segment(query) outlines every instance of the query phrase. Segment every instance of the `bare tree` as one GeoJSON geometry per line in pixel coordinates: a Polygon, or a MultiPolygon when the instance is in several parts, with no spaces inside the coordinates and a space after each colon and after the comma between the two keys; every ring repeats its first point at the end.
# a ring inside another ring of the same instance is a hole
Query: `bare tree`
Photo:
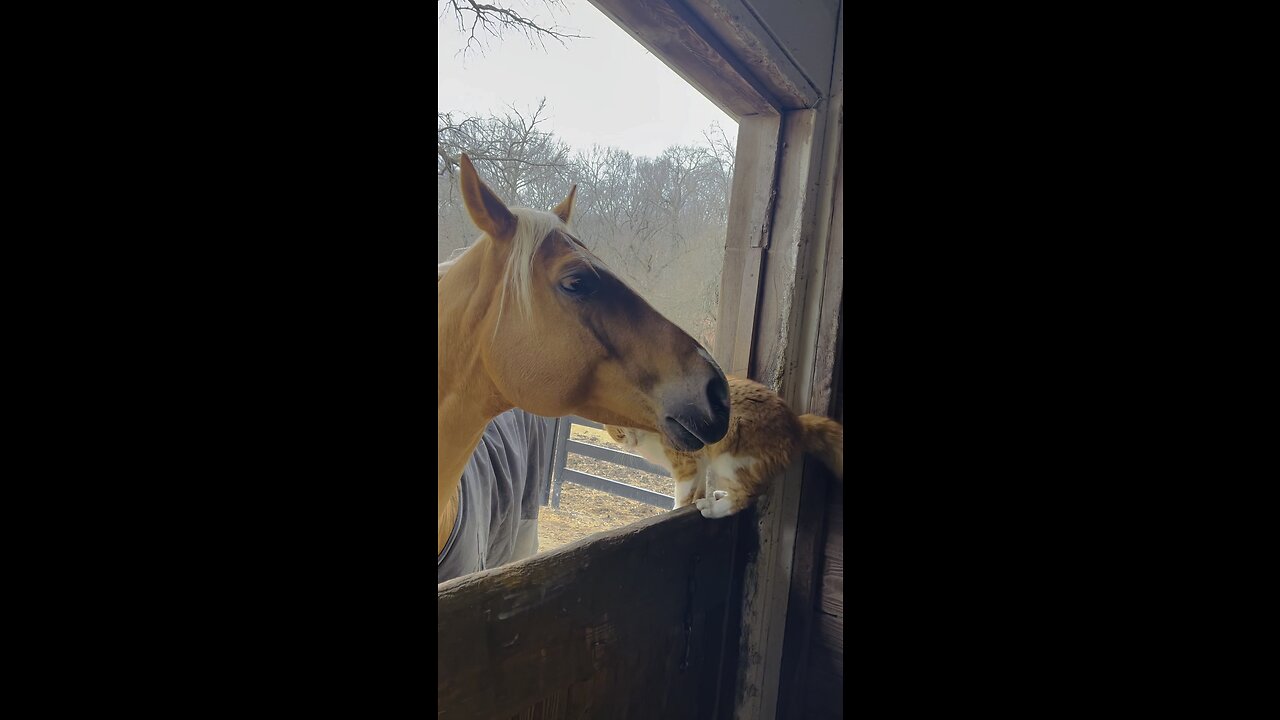
{"type": "MultiPolygon", "coordinates": [[[[563,0],[535,0],[551,14],[551,22],[541,20],[533,11],[528,0],[492,0],[486,3],[473,0],[438,0],[439,20],[451,14],[460,32],[469,34],[463,52],[464,56],[473,46],[483,49],[485,43],[478,34],[501,40],[505,31],[513,31],[523,36],[532,44],[536,42],[545,49],[545,40],[550,38],[564,45],[565,39],[578,39],[586,37],[555,23],[554,15],[556,8],[568,12],[563,0]],[[514,1],[522,2],[523,8],[518,11],[511,7],[514,1]]],[[[438,113],[438,128],[437,167],[438,175],[451,175],[458,166],[457,147],[472,147],[467,141],[475,130],[466,126],[477,121],[473,118],[460,118],[455,120],[451,113],[438,113]]],[[[537,111],[542,111],[546,98],[537,111]]]]}
{"type": "Polygon", "coordinates": [[[544,128],[548,111],[545,99],[533,110],[510,109],[501,115],[480,118],[438,112],[438,237],[440,261],[473,242],[478,235],[456,193],[457,180],[452,174],[459,152],[469,153],[492,188],[509,203],[547,209],[560,201],[571,182],[579,185],[573,223],[581,240],[660,312],[708,346],[714,344],[734,153],[732,137],[717,125],[704,132],[705,144],[670,147],[657,157],[639,157],[620,149],[597,146],[571,154],[569,147],[544,128]]]}
{"type": "Polygon", "coordinates": [[[438,113],[438,240],[442,252],[469,245],[475,233],[454,195],[457,182],[453,174],[460,153],[466,152],[491,188],[509,204],[548,209],[562,200],[569,183],[571,159],[569,146],[541,127],[548,117],[545,97],[533,111],[522,111],[512,107],[505,115],[485,118],[458,117],[451,113],[438,113]]]}
{"type": "Polygon", "coordinates": [[[732,183],[732,178],[735,164],[736,146],[736,138],[731,139],[718,122],[713,122],[711,126],[702,133],[706,141],[706,151],[715,163],[717,173],[716,184],[724,191],[723,210],[727,213],[732,183]]]}
{"type": "Polygon", "coordinates": [[[452,173],[458,165],[457,155],[466,152],[493,188],[509,202],[522,202],[532,207],[540,207],[549,199],[553,206],[560,198],[552,199],[548,193],[553,185],[565,178],[570,159],[568,146],[540,127],[547,119],[547,105],[544,97],[535,110],[522,112],[512,106],[502,117],[456,119],[451,113],[438,113],[438,176],[452,173]]]}
{"type": "Polygon", "coordinates": [[[545,40],[550,39],[563,44],[565,39],[584,37],[555,23],[554,12],[556,8],[568,12],[562,0],[540,0],[551,16],[551,22],[544,21],[526,11],[518,12],[511,8],[512,0],[492,0],[488,3],[480,3],[473,0],[438,0],[441,18],[452,13],[459,31],[468,34],[464,54],[474,46],[483,48],[485,35],[493,39],[502,39],[504,32],[511,31],[522,35],[532,44],[537,43],[545,48],[545,40]]]}

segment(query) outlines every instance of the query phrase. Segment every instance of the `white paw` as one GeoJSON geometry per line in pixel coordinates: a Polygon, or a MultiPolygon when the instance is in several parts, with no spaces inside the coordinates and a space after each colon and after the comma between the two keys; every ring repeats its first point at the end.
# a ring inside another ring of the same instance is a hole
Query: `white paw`
{"type": "Polygon", "coordinates": [[[730,516],[732,504],[724,492],[717,492],[722,496],[712,501],[700,500],[698,506],[703,516],[710,519],[716,519],[730,516]]]}
{"type": "Polygon", "coordinates": [[[696,500],[694,504],[701,511],[704,516],[706,516],[708,511],[710,510],[711,502],[705,498],[701,498],[696,500]]]}
{"type": "Polygon", "coordinates": [[[720,491],[718,490],[713,492],[712,500],[718,500],[727,497],[728,495],[727,491],[720,491]]]}

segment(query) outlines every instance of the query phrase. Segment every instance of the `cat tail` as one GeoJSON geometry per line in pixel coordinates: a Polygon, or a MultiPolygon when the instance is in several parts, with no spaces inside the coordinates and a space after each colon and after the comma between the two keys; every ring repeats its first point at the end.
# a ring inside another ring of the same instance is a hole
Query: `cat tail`
{"type": "Polygon", "coordinates": [[[810,414],[805,414],[798,417],[802,430],[802,446],[805,451],[818,457],[834,474],[838,479],[843,480],[843,429],[842,425],[828,418],[810,414]]]}

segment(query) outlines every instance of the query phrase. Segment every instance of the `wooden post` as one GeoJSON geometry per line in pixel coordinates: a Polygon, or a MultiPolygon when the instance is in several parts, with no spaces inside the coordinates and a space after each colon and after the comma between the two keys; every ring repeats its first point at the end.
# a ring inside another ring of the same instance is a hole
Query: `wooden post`
{"type": "Polygon", "coordinates": [[[550,502],[552,508],[559,509],[561,492],[563,484],[567,461],[568,447],[571,427],[573,423],[571,418],[565,417],[557,420],[553,458],[554,476],[553,474],[550,502]]]}

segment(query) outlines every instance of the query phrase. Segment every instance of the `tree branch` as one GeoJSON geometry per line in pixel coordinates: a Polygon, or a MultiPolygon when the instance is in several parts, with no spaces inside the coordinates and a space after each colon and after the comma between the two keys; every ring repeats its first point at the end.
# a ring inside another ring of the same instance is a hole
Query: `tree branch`
{"type": "MultiPolygon", "coordinates": [[[[532,45],[535,41],[545,49],[545,40],[549,38],[563,45],[566,39],[579,39],[584,37],[560,25],[543,23],[535,17],[528,17],[498,3],[482,3],[475,0],[439,0],[443,6],[440,16],[452,11],[459,31],[469,34],[463,53],[472,48],[473,43],[480,48],[485,44],[477,35],[483,32],[494,38],[501,39],[504,31],[510,30],[523,34],[532,45]]],[[[562,0],[541,0],[549,10],[557,6],[565,10],[562,0]]]]}

